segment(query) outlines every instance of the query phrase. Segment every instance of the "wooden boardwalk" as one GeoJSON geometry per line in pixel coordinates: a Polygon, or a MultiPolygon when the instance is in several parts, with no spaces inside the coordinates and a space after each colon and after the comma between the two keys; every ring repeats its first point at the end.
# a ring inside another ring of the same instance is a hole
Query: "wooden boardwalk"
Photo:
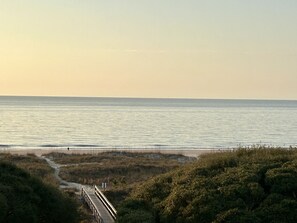
{"type": "Polygon", "coordinates": [[[84,187],[82,189],[82,196],[92,211],[97,222],[100,223],[114,223],[116,218],[116,211],[112,205],[98,188],[95,185],[94,189],[88,189],[84,187]]]}

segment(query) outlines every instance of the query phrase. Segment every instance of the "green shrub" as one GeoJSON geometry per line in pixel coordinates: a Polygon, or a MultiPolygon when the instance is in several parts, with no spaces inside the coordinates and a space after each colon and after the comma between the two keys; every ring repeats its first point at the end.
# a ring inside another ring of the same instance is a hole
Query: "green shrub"
{"type": "MultiPolygon", "coordinates": [[[[222,152],[214,154],[203,155],[197,162],[187,165],[167,174],[154,178],[140,186],[133,192],[131,197],[132,201],[144,201],[153,207],[150,210],[151,214],[155,216],[155,222],[166,223],[186,223],[235,222],[281,222],[285,223],[292,222],[296,222],[297,216],[297,153],[295,149],[265,148],[255,148],[253,149],[240,149],[234,152],[222,152]]],[[[131,216],[126,213],[125,218],[135,216],[131,211],[131,216]]],[[[119,223],[122,218],[119,214],[119,223]]]]}
{"type": "Polygon", "coordinates": [[[128,200],[124,202],[118,210],[118,213],[119,219],[116,223],[140,223],[138,222],[145,223],[154,223],[155,221],[155,217],[151,207],[147,202],[139,200],[128,200]]]}
{"type": "Polygon", "coordinates": [[[39,222],[54,223],[68,223],[66,222],[73,223],[77,222],[77,217],[76,206],[74,202],[52,186],[46,185],[36,178],[31,176],[30,174],[8,163],[0,163],[0,222],[11,223],[35,223],[39,222]]]}

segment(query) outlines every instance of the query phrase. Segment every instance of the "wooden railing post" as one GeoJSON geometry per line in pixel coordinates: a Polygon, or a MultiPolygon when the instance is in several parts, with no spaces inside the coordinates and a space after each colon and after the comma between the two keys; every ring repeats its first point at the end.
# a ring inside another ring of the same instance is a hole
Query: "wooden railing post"
{"type": "Polygon", "coordinates": [[[95,218],[97,222],[98,223],[103,223],[103,220],[101,216],[99,211],[93,202],[89,195],[82,186],[82,193],[81,191],[82,197],[86,202],[92,211],[95,218]]]}
{"type": "Polygon", "coordinates": [[[95,187],[95,194],[100,200],[105,207],[108,211],[114,220],[116,220],[117,211],[116,210],[113,206],[108,200],[105,196],[96,185],[95,187]]]}

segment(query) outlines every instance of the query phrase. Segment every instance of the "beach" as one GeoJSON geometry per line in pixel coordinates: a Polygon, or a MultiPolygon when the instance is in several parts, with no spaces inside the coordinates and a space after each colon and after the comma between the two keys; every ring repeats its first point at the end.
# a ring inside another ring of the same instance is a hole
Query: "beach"
{"type": "Polygon", "coordinates": [[[11,148],[7,149],[3,148],[1,150],[0,148],[0,153],[6,153],[22,155],[35,154],[36,156],[40,156],[54,152],[60,153],[71,154],[94,154],[94,155],[105,152],[123,152],[146,153],[152,153],[175,154],[180,154],[185,156],[194,157],[198,157],[203,154],[212,153],[223,151],[232,151],[229,149],[86,149],[78,149],[58,148],[45,148],[39,149],[31,148],[33,149],[23,148],[24,149],[20,148],[15,149],[11,148]]]}

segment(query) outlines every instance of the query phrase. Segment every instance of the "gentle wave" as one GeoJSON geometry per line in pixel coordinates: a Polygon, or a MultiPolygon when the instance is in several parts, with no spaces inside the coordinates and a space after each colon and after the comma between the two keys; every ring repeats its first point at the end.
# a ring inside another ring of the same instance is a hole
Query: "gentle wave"
{"type": "Polygon", "coordinates": [[[188,149],[235,148],[241,146],[262,145],[288,147],[297,145],[297,101],[222,100],[168,99],[130,99],[108,98],[64,98],[30,97],[0,97],[0,148],[66,148],[119,149],[123,148],[166,149],[184,148],[188,149]]]}

